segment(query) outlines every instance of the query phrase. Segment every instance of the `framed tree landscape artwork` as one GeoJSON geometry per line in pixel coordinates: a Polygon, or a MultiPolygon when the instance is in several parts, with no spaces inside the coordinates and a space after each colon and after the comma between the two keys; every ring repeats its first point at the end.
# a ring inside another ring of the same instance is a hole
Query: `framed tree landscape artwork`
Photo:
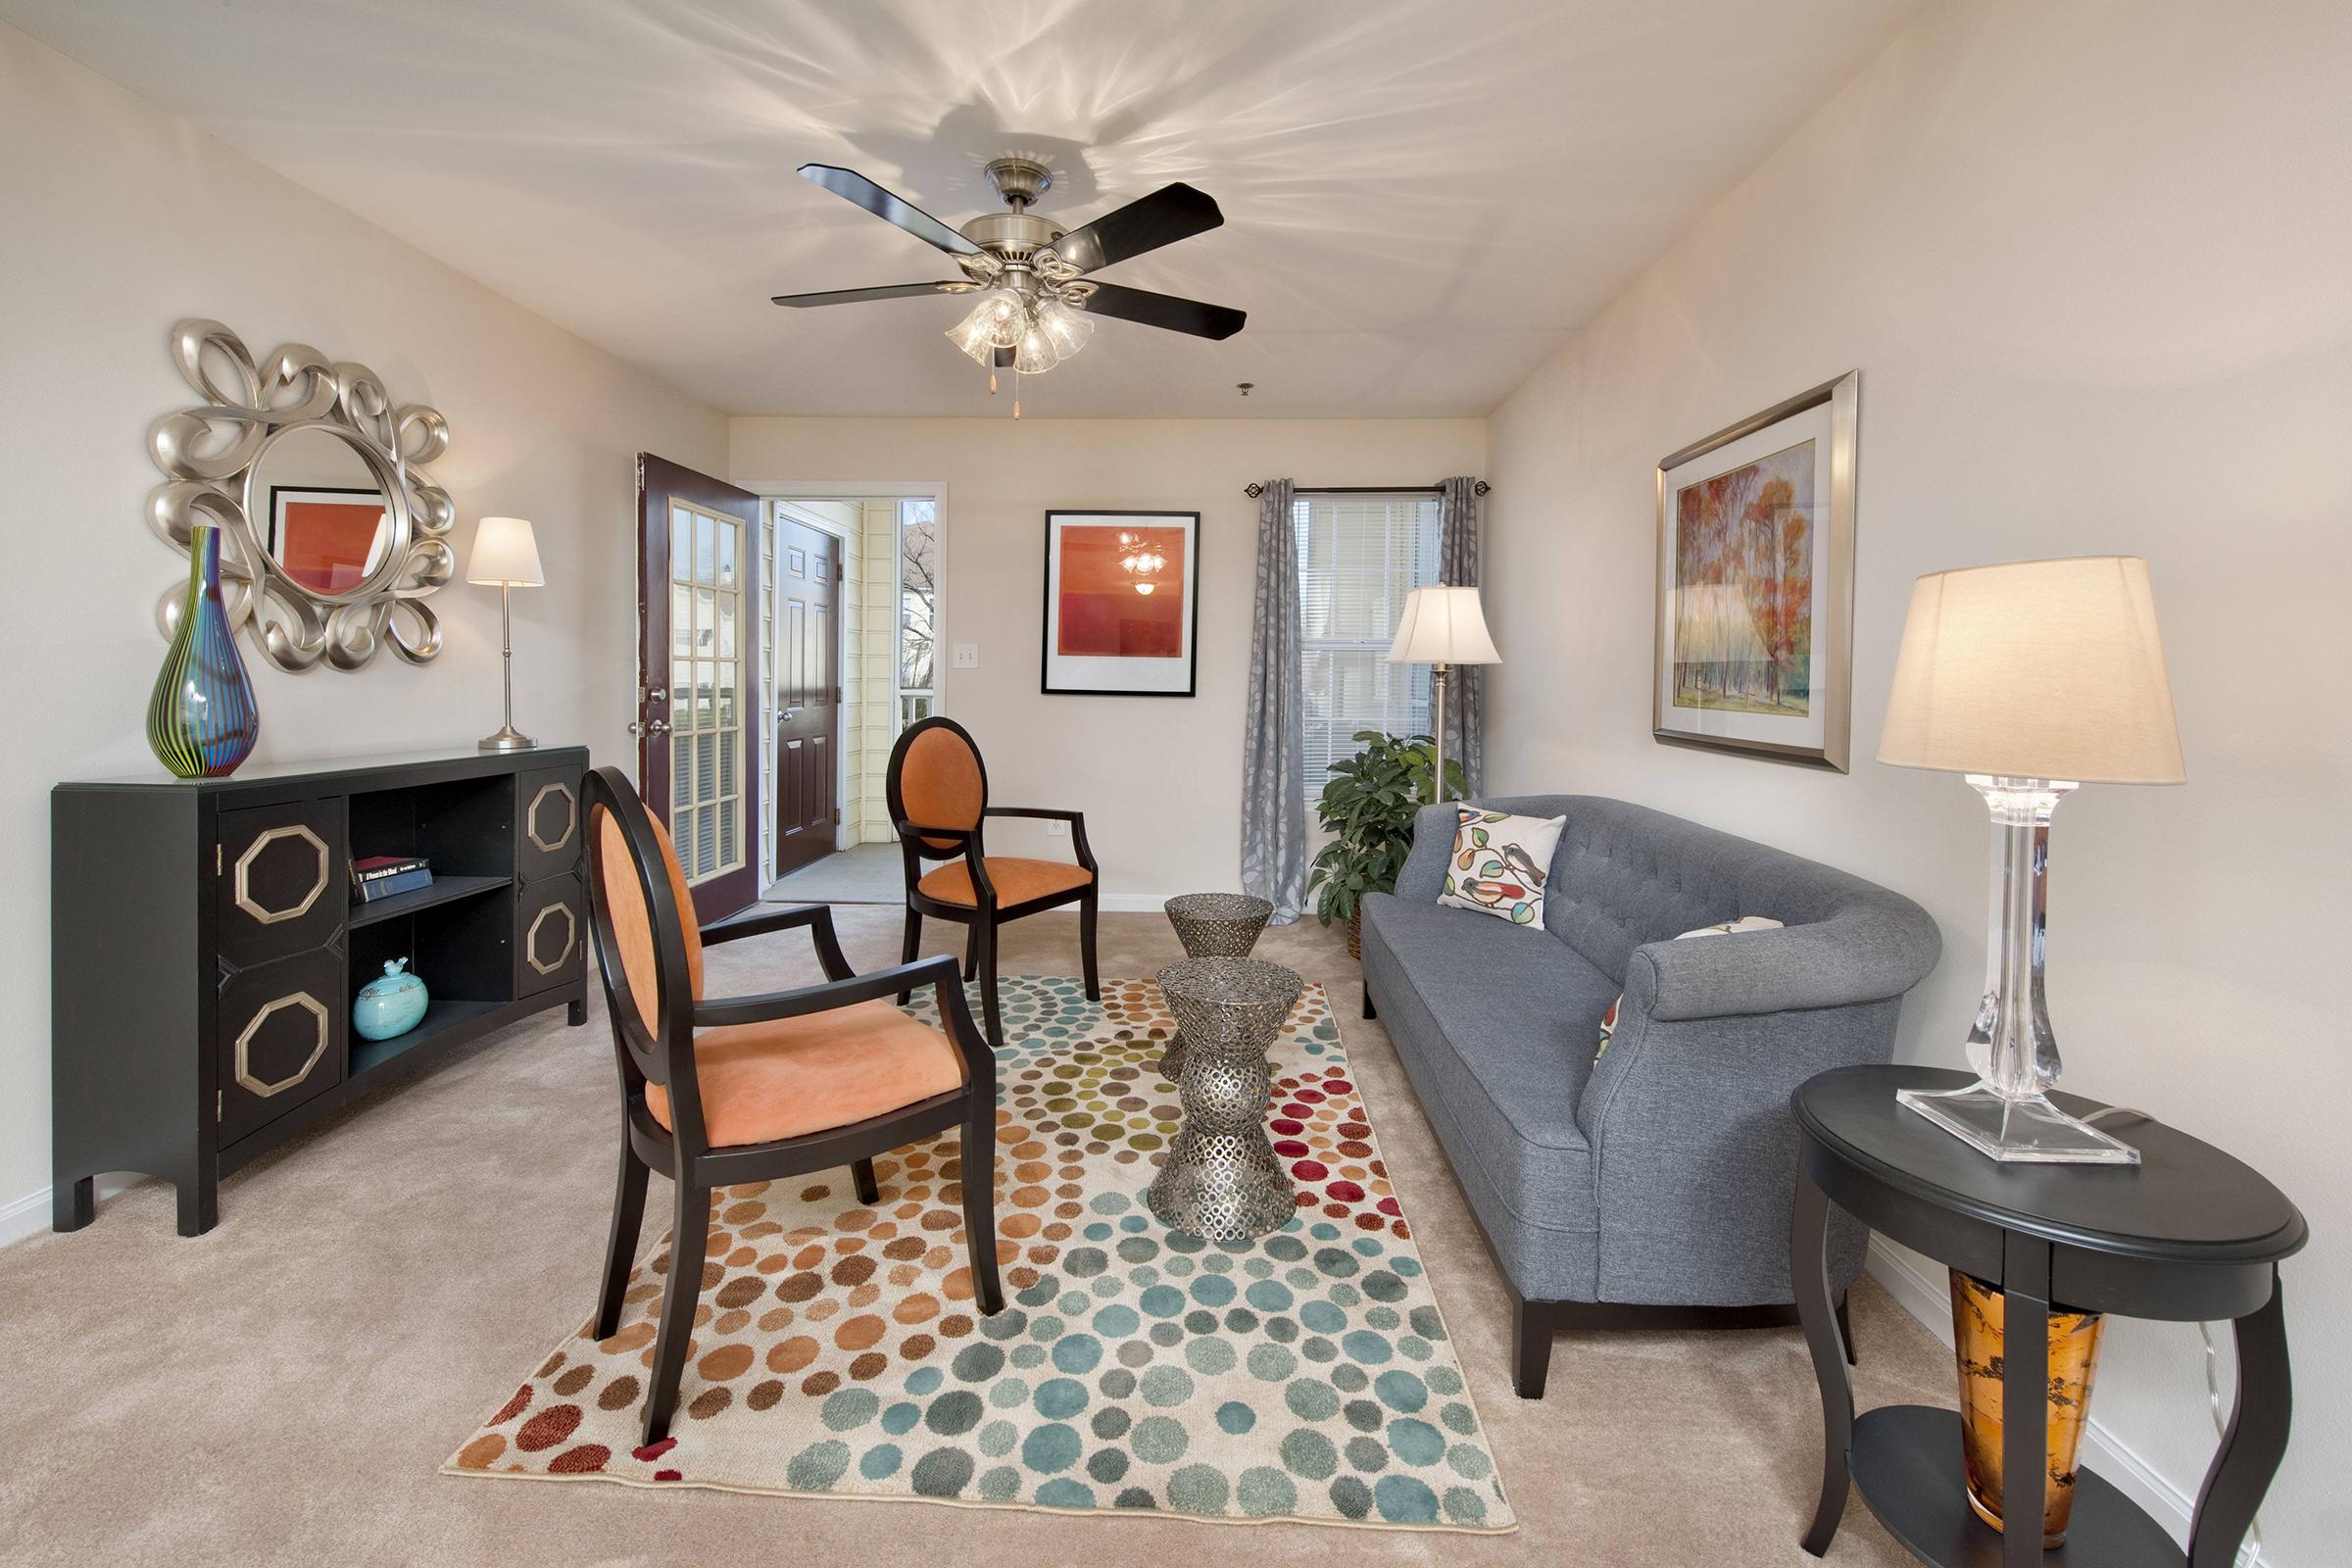
{"type": "Polygon", "coordinates": [[[1675,453],[1657,466],[1658,579],[1653,665],[1653,735],[1661,742],[1738,751],[1845,771],[1849,763],[1851,617],[1858,372],[1849,372],[1675,453]]]}
{"type": "Polygon", "coordinates": [[[1049,694],[1194,696],[1198,617],[1199,514],[1164,512],[1057,512],[1047,513],[1046,594],[1041,690],[1049,694]]]}

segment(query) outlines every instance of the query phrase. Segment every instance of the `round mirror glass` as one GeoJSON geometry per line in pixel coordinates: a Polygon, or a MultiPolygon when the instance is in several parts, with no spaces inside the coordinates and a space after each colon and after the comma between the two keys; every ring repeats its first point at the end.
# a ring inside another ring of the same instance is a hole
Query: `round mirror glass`
{"type": "Polygon", "coordinates": [[[396,527],[377,476],[358,448],[326,428],[296,426],[280,433],[268,444],[247,480],[252,522],[269,552],[292,580],[314,594],[340,595],[355,591],[374,575],[393,547],[396,527]]]}

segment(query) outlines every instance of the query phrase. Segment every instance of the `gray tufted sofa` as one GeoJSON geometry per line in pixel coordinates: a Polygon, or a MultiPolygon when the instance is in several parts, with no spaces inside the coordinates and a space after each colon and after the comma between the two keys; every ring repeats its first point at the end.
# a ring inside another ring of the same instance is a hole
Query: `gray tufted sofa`
{"type": "MultiPolygon", "coordinates": [[[[1901,998],[1934,967],[1941,944],[1932,917],[1911,900],[1818,863],[1622,801],[1536,795],[1481,803],[1515,814],[1567,818],[1545,885],[1541,928],[1436,904],[1453,835],[1454,805],[1423,808],[1396,894],[1368,898],[1361,930],[1366,1015],[1381,1017],[1518,1301],[1516,1381],[1523,1397],[1541,1397],[1553,1332],[1564,1327],[1742,1325],[1793,1321],[1787,1250],[1797,1142],[1788,1099],[1803,1080],[1832,1066],[1890,1059],[1901,998]],[[1674,942],[1679,933],[1751,914],[1779,918],[1787,929],[1674,942]],[[1610,1047],[1594,1064],[1600,1017],[1622,991],[1624,1003],[1610,1047]]],[[[1839,1298],[1860,1266],[1865,1234],[1842,1215],[1832,1233],[1831,1274],[1839,1298]]]]}

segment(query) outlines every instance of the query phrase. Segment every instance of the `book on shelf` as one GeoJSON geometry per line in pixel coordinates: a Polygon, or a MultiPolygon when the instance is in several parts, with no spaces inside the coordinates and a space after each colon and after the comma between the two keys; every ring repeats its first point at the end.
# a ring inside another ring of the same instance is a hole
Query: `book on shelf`
{"type": "Polygon", "coordinates": [[[355,859],[350,866],[355,899],[360,902],[370,902],[430,886],[433,880],[429,860],[421,857],[377,856],[355,859]]]}

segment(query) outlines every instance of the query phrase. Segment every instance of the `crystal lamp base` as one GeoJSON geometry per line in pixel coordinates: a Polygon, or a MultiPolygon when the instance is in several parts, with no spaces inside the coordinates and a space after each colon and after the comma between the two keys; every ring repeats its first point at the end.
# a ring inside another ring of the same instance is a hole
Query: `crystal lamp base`
{"type": "Polygon", "coordinates": [[[1897,1090],[1898,1102],[1999,1162],[2139,1164],[2139,1151],[2061,1110],[2043,1095],[2012,1100],[1981,1081],[1961,1090],[1937,1093],[1897,1090]]]}

